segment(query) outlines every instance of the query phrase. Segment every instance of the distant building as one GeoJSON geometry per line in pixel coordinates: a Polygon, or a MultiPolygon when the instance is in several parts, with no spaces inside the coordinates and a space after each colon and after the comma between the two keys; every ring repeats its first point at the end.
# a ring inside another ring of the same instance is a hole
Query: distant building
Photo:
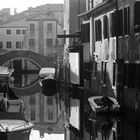
{"type": "Polygon", "coordinates": [[[9,17],[10,15],[10,8],[2,8],[4,9],[0,10],[0,24],[4,23],[9,17]]]}

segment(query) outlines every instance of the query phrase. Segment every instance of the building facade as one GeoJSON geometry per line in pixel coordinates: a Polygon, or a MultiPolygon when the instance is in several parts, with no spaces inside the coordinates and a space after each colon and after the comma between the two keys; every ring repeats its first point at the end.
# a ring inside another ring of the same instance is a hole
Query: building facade
{"type": "MultiPolygon", "coordinates": [[[[138,41],[139,27],[139,21],[137,16],[139,4],[139,1],[124,1],[119,0],[115,1],[100,1],[100,3],[96,3],[96,1],[87,1],[88,6],[87,7],[88,11],[80,15],[83,19],[83,23],[88,22],[90,27],[90,31],[89,36],[90,34],[89,45],[89,62],[90,67],[86,68],[92,72],[89,74],[91,78],[88,82],[89,87],[95,95],[107,95],[111,96],[116,97],[124,109],[126,111],[139,111],[139,85],[139,80],[137,79],[139,74],[139,45],[138,41]],[[135,75],[132,74],[135,73],[135,75]]],[[[86,46],[84,42],[84,48],[86,46]]]]}
{"type": "MultiPolygon", "coordinates": [[[[139,60],[140,56],[139,49],[139,25],[140,23],[138,15],[140,3],[140,1],[136,0],[131,1],[129,0],[85,0],[86,4],[86,11],[80,14],[76,17],[81,17],[82,21],[80,28],[80,42],[83,47],[83,55],[82,62],[78,61],[83,66],[79,68],[82,69],[83,79],[83,85],[84,89],[89,89],[84,91],[84,96],[90,92],[90,96],[99,95],[105,95],[115,97],[118,101],[121,106],[122,111],[127,112],[132,112],[139,113],[140,109],[140,100],[139,92],[140,94],[139,85],[140,84],[139,77],[139,60]]],[[[76,139],[77,131],[74,129],[76,136],[70,132],[69,136],[67,135],[66,139],[76,139]]],[[[83,133],[85,139],[92,139],[86,132],[84,128],[83,133]]],[[[70,73],[68,77],[69,84],[68,87],[71,83],[70,78],[70,73]]],[[[68,60],[72,61],[68,52],[68,60]]],[[[70,9],[71,5],[69,5],[67,9],[70,9]]],[[[78,89],[74,94],[78,94],[78,89]]],[[[70,108],[71,106],[71,96],[70,98],[70,108]]],[[[72,71],[69,67],[69,73],[72,71]]],[[[70,25],[66,28],[69,29],[70,25]]],[[[77,87],[82,85],[78,84],[77,87]]],[[[76,56],[74,59],[77,60],[76,56]]],[[[74,41],[72,39],[72,44],[74,41]]]]}

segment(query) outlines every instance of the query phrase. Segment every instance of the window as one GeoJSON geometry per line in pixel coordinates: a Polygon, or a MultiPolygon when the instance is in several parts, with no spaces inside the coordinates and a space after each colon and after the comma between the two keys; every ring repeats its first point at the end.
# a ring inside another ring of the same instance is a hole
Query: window
{"type": "Polygon", "coordinates": [[[47,105],[53,105],[53,97],[47,97],[47,105]]]}
{"type": "Polygon", "coordinates": [[[95,29],[96,41],[101,41],[102,39],[102,24],[100,19],[96,20],[95,21],[95,29]]]}
{"type": "Polygon", "coordinates": [[[140,91],[140,64],[138,64],[140,63],[136,64],[136,72],[135,77],[136,89],[137,87],[140,91]]]}
{"type": "Polygon", "coordinates": [[[11,34],[11,30],[9,28],[7,31],[6,29],[6,34],[11,34]]]}
{"type": "Polygon", "coordinates": [[[35,46],[35,39],[29,39],[29,46],[30,48],[34,48],[35,46]]]}
{"type": "Polygon", "coordinates": [[[97,77],[98,67],[97,69],[98,63],[96,61],[94,64],[94,77],[97,77]]]}
{"type": "Polygon", "coordinates": [[[116,82],[116,63],[113,63],[113,84],[112,82],[113,86],[115,86],[116,82]]]}
{"type": "Polygon", "coordinates": [[[135,86],[136,81],[135,83],[136,78],[135,76],[136,74],[136,64],[134,63],[125,63],[124,66],[124,85],[130,88],[134,88],[135,86]]]}
{"type": "Polygon", "coordinates": [[[135,28],[135,32],[140,32],[140,20],[139,16],[140,10],[140,1],[136,1],[134,5],[134,20],[135,28]]]}
{"type": "Polygon", "coordinates": [[[104,39],[110,38],[109,37],[109,29],[108,25],[109,27],[108,21],[108,17],[105,15],[103,18],[103,23],[104,27],[103,25],[104,29],[103,28],[104,39]]]}
{"type": "Polygon", "coordinates": [[[0,48],[3,48],[3,42],[0,42],[0,48]]]}
{"type": "Polygon", "coordinates": [[[83,24],[81,25],[82,37],[81,35],[82,39],[82,43],[85,43],[90,41],[90,24],[88,22],[87,24],[83,24]]]}
{"type": "Polygon", "coordinates": [[[104,67],[104,62],[102,60],[101,65],[101,81],[103,81],[103,77],[104,67]]]}
{"type": "Polygon", "coordinates": [[[22,34],[25,34],[26,32],[26,30],[22,30],[22,34]]]}
{"type": "Polygon", "coordinates": [[[104,65],[104,71],[103,80],[103,84],[106,84],[107,82],[107,62],[105,62],[104,65]]]}
{"type": "Polygon", "coordinates": [[[31,106],[31,110],[29,111],[31,111],[30,115],[30,119],[33,121],[35,121],[35,106],[31,106]]]}
{"type": "Polygon", "coordinates": [[[17,29],[19,30],[16,30],[16,34],[21,34],[21,30],[17,29]]]}
{"type": "Polygon", "coordinates": [[[52,25],[50,22],[48,25],[47,23],[47,31],[51,31],[52,33],[52,28],[53,30],[52,25]]]}
{"type": "Polygon", "coordinates": [[[31,114],[30,117],[33,122],[35,119],[35,106],[36,108],[35,103],[35,96],[30,96],[30,107],[31,111],[30,109],[31,114]]]}
{"type": "Polygon", "coordinates": [[[119,10],[118,11],[118,27],[119,25],[118,30],[118,36],[122,36],[123,34],[123,10],[121,9],[119,10]]]}
{"type": "Polygon", "coordinates": [[[6,47],[8,48],[12,48],[12,42],[8,41],[7,43],[6,41],[6,47]]]}
{"type": "Polygon", "coordinates": [[[22,48],[23,46],[23,42],[16,42],[16,48],[22,48]]]}
{"type": "Polygon", "coordinates": [[[47,39],[46,42],[47,47],[52,47],[53,46],[53,42],[52,39],[47,39]]]}
{"type": "Polygon", "coordinates": [[[52,113],[53,110],[49,111],[48,112],[48,120],[53,120],[53,111],[52,113]]]}
{"type": "Polygon", "coordinates": [[[30,96],[30,105],[35,105],[35,96],[30,96]]]}
{"type": "Polygon", "coordinates": [[[35,24],[30,24],[30,32],[33,33],[35,32],[35,24]]]}
{"type": "Polygon", "coordinates": [[[84,62],[84,78],[87,80],[91,80],[91,62],[84,62]]]}
{"type": "Polygon", "coordinates": [[[130,24],[130,9],[131,8],[128,7],[124,8],[124,35],[128,35],[129,34],[130,24]]]}
{"type": "Polygon", "coordinates": [[[114,12],[109,14],[110,24],[110,36],[113,37],[116,35],[116,13],[114,12]]]}

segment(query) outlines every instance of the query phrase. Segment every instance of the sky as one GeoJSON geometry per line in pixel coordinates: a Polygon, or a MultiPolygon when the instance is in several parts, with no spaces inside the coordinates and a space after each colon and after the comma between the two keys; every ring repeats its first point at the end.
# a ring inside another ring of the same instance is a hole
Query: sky
{"type": "Polygon", "coordinates": [[[48,4],[53,3],[59,3],[63,4],[64,2],[64,0],[1,0],[0,6],[0,10],[4,8],[10,8],[11,10],[11,14],[13,14],[14,8],[16,8],[18,13],[24,11],[28,9],[28,7],[35,7],[41,5],[47,4],[48,2],[48,4]]]}

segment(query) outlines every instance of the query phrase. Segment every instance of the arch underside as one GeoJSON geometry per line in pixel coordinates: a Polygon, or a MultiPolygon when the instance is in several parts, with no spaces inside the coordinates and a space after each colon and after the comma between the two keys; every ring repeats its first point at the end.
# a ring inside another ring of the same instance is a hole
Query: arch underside
{"type": "MultiPolygon", "coordinates": [[[[11,60],[18,58],[24,58],[29,60],[35,63],[39,66],[41,67],[39,68],[44,67],[55,67],[55,62],[53,58],[47,57],[31,51],[22,50],[20,51],[6,51],[0,54],[0,65],[2,65],[11,60]]],[[[41,86],[40,88],[39,82],[37,82],[27,87],[23,88],[11,87],[12,91],[16,93],[17,95],[22,96],[26,96],[34,94],[41,91],[41,86]]]]}

